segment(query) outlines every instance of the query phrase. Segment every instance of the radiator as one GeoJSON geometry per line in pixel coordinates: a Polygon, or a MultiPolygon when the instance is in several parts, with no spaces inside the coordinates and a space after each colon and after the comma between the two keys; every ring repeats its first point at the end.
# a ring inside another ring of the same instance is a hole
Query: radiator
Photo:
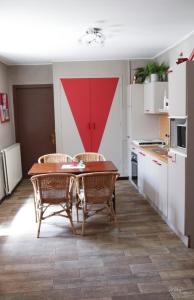
{"type": "Polygon", "coordinates": [[[5,186],[4,181],[3,166],[2,155],[0,152],[0,200],[5,196],[5,192],[4,187],[5,186]]]}
{"type": "Polygon", "coordinates": [[[5,187],[5,191],[6,195],[9,195],[22,178],[21,156],[20,148],[20,145],[21,144],[17,143],[15,144],[2,150],[3,162],[4,177],[5,187]]]}

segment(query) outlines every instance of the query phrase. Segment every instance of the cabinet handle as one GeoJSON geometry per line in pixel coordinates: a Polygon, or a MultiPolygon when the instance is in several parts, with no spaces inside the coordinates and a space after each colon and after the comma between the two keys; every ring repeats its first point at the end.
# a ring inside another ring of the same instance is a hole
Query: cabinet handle
{"type": "Polygon", "coordinates": [[[162,165],[162,164],[155,160],[153,160],[153,162],[160,166],[162,165]]]}
{"type": "Polygon", "coordinates": [[[142,156],[146,156],[147,155],[141,152],[138,153],[142,155],[142,156]]]}
{"type": "Polygon", "coordinates": [[[96,125],[97,124],[93,123],[93,129],[96,129],[96,125]]]}
{"type": "Polygon", "coordinates": [[[91,125],[89,121],[88,126],[88,128],[91,129],[91,125]]]}

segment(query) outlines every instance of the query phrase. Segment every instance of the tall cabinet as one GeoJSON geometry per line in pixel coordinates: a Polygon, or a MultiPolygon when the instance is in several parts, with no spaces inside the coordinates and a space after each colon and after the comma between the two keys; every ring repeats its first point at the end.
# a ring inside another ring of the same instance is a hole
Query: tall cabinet
{"type": "MultiPolygon", "coordinates": [[[[187,62],[174,66],[169,74],[169,114],[171,121],[176,123],[176,120],[186,119],[186,149],[183,149],[171,143],[171,146],[169,154],[168,169],[168,207],[170,222],[177,232],[188,238],[188,246],[194,248],[194,139],[193,137],[194,127],[194,62],[187,62]]],[[[171,126],[171,139],[177,136],[177,126],[171,126]]]]}
{"type": "Polygon", "coordinates": [[[71,155],[84,151],[91,152],[100,152],[105,156],[107,160],[112,160],[122,174],[122,122],[121,118],[122,108],[121,80],[117,77],[109,77],[107,78],[60,78],[60,85],[61,118],[62,120],[61,137],[63,145],[63,151],[71,155]]]}

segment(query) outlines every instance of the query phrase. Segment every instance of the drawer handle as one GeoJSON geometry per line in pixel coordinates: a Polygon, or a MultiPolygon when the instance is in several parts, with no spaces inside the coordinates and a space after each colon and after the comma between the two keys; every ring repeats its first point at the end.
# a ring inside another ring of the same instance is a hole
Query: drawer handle
{"type": "Polygon", "coordinates": [[[142,155],[142,156],[146,156],[147,155],[141,152],[138,153],[142,155]]]}
{"type": "Polygon", "coordinates": [[[153,162],[160,166],[162,165],[162,164],[155,160],[153,160],[153,162]]]}

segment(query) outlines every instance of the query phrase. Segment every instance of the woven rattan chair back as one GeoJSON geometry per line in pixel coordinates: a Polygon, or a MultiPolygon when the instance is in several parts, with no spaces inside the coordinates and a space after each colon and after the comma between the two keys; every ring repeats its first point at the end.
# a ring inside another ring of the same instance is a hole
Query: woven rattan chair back
{"type": "Polygon", "coordinates": [[[33,185],[34,191],[34,198],[36,219],[39,223],[37,237],[39,237],[41,224],[41,221],[51,216],[58,215],[69,218],[74,233],[75,230],[73,226],[72,219],[72,204],[73,200],[72,193],[73,186],[75,179],[75,175],[68,173],[53,173],[51,174],[44,174],[32,176],[31,181],[33,185]],[[53,206],[55,209],[55,211],[50,214],[45,216],[45,212],[49,206],[53,206]],[[57,206],[59,208],[56,211],[57,206]],[[65,216],[64,211],[66,214],[65,216]]]}
{"type": "Polygon", "coordinates": [[[50,153],[52,154],[47,154],[40,157],[39,156],[38,163],[61,163],[70,162],[74,159],[69,155],[61,153],[50,153]]]}
{"type": "Polygon", "coordinates": [[[102,154],[93,152],[83,152],[85,153],[80,153],[76,154],[73,158],[73,160],[79,161],[81,160],[85,162],[92,161],[104,161],[106,160],[104,156],[102,154]]]}
{"type": "Polygon", "coordinates": [[[115,187],[115,183],[120,173],[112,172],[100,172],[92,173],[77,175],[78,195],[80,200],[79,205],[81,205],[83,213],[82,234],[84,234],[85,221],[90,215],[90,208],[93,212],[91,215],[98,213],[103,210],[106,210],[108,215],[113,218],[114,221],[116,221],[116,216],[114,211],[113,206],[112,198],[115,187]],[[93,210],[93,206],[102,204],[102,208],[93,210]]]}

